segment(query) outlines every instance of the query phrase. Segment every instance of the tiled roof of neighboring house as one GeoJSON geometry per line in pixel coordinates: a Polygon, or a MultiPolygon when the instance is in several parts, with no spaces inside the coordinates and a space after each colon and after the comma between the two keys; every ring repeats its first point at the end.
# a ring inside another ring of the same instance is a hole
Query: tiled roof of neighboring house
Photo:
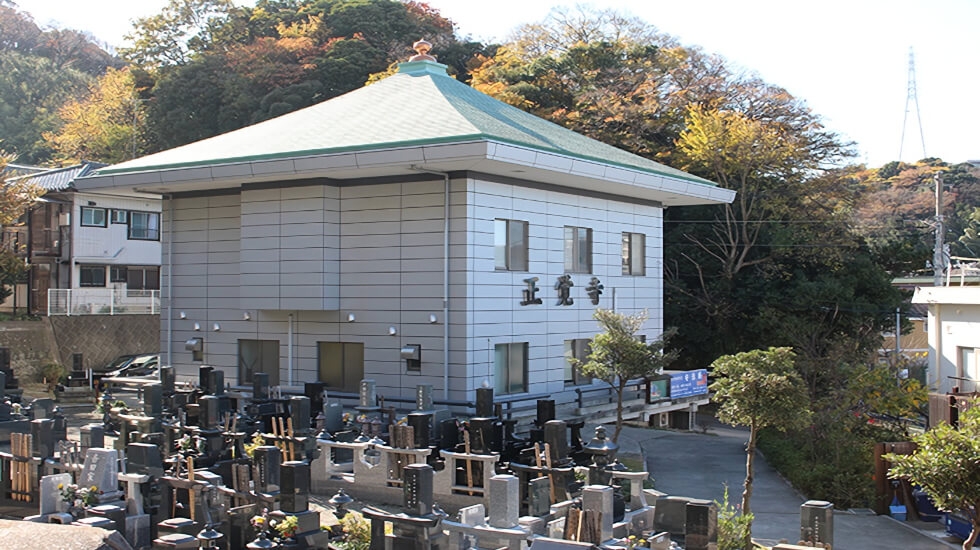
{"type": "Polygon", "coordinates": [[[36,185],[50,192],[64,191],[72,187],[72,184],[76,178],[83,177],[90,174],[99,168],[107,166],[107,164],[88,161],[82,161],[80,164],[67,167],[46,170],[46,171],[17,178],[18,181],[25,181],[31,184],[36,185]]]}
{"type": "Polygon", "coordinates": [[[928,314],[928,305],[921,303],[914,303],[910,305],[907,314],[907,316],[911,318],[919,318],[923,319],[927,318],[928,314]]]}
{"type": "Polygon", "coordinates": [[[2,173],[5,178],[11,179],[27,175],[39,173],[49,169],[37,166],[25,165],[21,165],[13,163],[7,163],[4,167],[2,173]]]}
{"type": "Polygon", "coordinates": [[[99,175],[123,174],[186,167],[204,167],[222,164],[388,148],[485,140],[519,146],[578,159],[597,162],[703,185],[716,186],[712,182],[597,141],[497,100],[448,76],[443,65],[429,61],[412,61],[400,65],[399,73],[378,82],[310,107],[241,129],[176,148],[129,161],[98,171],[99,175]]]}

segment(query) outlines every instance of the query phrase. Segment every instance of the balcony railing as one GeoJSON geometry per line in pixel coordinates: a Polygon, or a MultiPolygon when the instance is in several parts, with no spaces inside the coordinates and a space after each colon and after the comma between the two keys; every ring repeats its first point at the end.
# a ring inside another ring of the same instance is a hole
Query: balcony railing
{"type": "Polygon", "coordinates": [[[48,289],[48,316],[97,315],[154,314],[160,313],[160,290],[137,290],[102,288],[92,288],[90,289],[48,289]]]}

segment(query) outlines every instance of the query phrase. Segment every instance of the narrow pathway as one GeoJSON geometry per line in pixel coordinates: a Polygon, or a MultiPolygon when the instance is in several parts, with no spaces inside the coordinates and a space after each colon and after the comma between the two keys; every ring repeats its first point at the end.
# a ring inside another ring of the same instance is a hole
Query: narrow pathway
{"type": "MultiPolygon", "coordinates": [[[[656,489],[671,495],[684,496],[721,502],[727,483],[730,503],[739,505],[745,477],[745,447],[748,432],[714,424],[706,433],[669,431],[627,427],[622,435],[635,440],[642,450],[648,470],[655,481],[656,489]]],[[[940,538],[941,532],[932,535],[923,533],[889,517],[859,514],[839,510],[834,517],[834,550],[943,550],[959,546],[940,538]]],[[[773,544],[783,539],[796,543],[800,532],[800,506],[806,499],[795,491],[759,454],[755,462],[755,482],[751,503],[754,516],[753,536],[762,543],[773,544]]],[[[925,527],[935,528],[940,526],[932,524],[925,527]]]]}

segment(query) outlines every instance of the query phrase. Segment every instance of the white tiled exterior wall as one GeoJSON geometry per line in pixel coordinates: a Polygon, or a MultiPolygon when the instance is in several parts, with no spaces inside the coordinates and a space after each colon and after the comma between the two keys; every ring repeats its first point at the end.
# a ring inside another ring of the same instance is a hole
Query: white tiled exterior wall
{"type": "Polygon", "coordinates": [[[980,349],[980,305],[972,304],[958,304],[952,305],[944,304],[940,306],[930,306],[927,324],[934,329],[929,331],[930,348],[938,351],[931,359],[939,363],[938,370],[934,364],[929,366],[932,370],[928,378],[930,385],[942,393],[950,393],[954,387],[959,387],[962,393],[980,391],[980,370],[976,365],[963,364],[963,349],[980,349]],[[941,307],[941,318],[936,317],[936,307],[941,307]]]}
{"type": "MultiPolygon", "coordinates": [[[[363,342],[365,377],[375,379],[381,395],[413,396],[416,384],[430,383],[441,398],[443,383],[443,180],[346,186],[314,185],[245,190],[240,193],[174,199],[172,360],[180,378],[195,378],[198,366],[182,343],[193,337],[204,337],[205,363],[223,369],[227,382],[238,383],[237,339],[280,340],[280,383],[297,385],[317,379],[317,342],[363,342]],[[408,372],[398,350],[409,343],[422,345],[422,372],[408,372]],[[290,381],[288,334],[292,330],[292,375],[290,381]]],[[[662,211],[660,207],[462,177],[452,181],[450,218],[449,383],[451,399],[472,399],[475,389],[492,373],[495,344],[525,342],[529,344],[529,393],[564,391],[564,340],[592,337],[597,331],[592,304],[585,290],[593,275],[605,286],[599,307],[611,308],[615,292],[617,311],[649,313],[645,334],[652,339],[662,331],[662,211]],[[593,274],[573,273],[572,306],[558,306],[555,280],[563,274],[564,226],[590,227],[593,231],[593,274]],[[497,271],[494,267],[493,231],[496,218],[528,221],[529,271],[497,271]],[[623,231],[646,234],[646,276],[621,275],[621,241],[623,231]],[[525,278],[537,276],[543,305],[520,306],[525,278]]],[[[166,303],[168,280],[167,247],[165,243],[161,285],[166,303]]],[[[167,353],[168,311],[163,306],[161,348],[167,353]]],[[[172,224],[164,222],[166,240],[172,224]]]]}
{"type": "Polygon", "coordinates": [[[73,240],[71,253],[73,258],[72,287],[79,288],[79,264],[86,265],[159,266],[161,259],[161,244],[159,240],[136,240],[128,238],[128,224],[111,224],[110,212],[114,209],[122,210],[159,213],[161,207],[159,199],[149,197],[145,199],[79,192],[72,194],[73,202],[70,218],[73,240]],[[81,208],[91,203],[97,208],[106,209],[107,222],[106,227],[81,226],[81,208]]]}

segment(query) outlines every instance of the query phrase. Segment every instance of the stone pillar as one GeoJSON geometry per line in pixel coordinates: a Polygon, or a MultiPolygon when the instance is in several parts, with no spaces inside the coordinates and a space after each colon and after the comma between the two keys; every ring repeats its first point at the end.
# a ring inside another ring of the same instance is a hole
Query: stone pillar
{"type": "Polygon", "coordinates": [[[519,481],[517,477],[512,475],[495,475],[489,479],[489,525],[498,528],[511,528],[517,525],[519,517],[519,481]]]}
{"type": "Polygon", "coordinates": [[[583,510],[591,510],[600,512],[600,526],[601,540],[605,541],[612,538],[613,511],[613,500],[614,492],[613,487],[597,485],[591,485],[584,487],[582,495],[582,506],[583,510]]]}

